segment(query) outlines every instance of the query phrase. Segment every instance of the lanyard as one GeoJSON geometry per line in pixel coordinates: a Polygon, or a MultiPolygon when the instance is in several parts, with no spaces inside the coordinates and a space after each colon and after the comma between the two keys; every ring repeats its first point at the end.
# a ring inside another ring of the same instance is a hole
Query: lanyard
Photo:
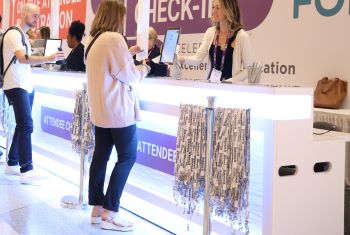
{"type": "MultiPolygon", "coordinates": [[[[226,56],[227,49],[230,37],[229,37],[230,35],[228,31],[227,36],[227,38],[225,46],[223,51],[222,52],[222,57],[220,71],[223,71],[225,58],[226,56]]],[[[214,51],[214,68],[216,68],[217,62],[217,51],[219,44],[219,31],[217,31],[216,41],[214,51]]]]}

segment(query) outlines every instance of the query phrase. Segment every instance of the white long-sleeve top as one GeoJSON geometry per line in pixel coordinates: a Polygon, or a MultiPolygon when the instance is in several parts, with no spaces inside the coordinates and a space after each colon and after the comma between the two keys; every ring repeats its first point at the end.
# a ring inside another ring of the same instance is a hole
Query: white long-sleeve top
{"type": "MultiPolygon", "coordinates": [[[[238,80],[242,81],[248,77],[247,70],[246,68],[252,63],[252,55],[250,41],[249,36],[245,30],[241,29],[237,34],[236,38],[234,42],[233,58],[232,71],[233,80],[238,80]]],[[[205,34],[201,45],[197,51],[193,56],[185,56],[185,63],[189,65],[199,65],[203,61],[209,56],[209,51],[214,39],[216,31],[216,27],[215,26],[208,29],[205,34]]],[[[211,63],[209,67],[210,68],[207,72],[205,79],[209,77],[209,74],[211,70],[211,63]]]]}
{"type": "MultiPolygon", "coordinates": [[[[88,89],[89,106],[90,110],[91,120],[96,126],[104,128],[123,128],[135,124],[139,119],[140,108],[136,91],[133,85],[145,77],[148,72],[146,66],[135,66],[133,60],[123,36],[118,33],[111,32],[102,33],[92,46],[86,60],[86,65],[88,89]]],[[[93,37],[89,36],[87,40],[87,47],[92,42],[93,37]]]]}

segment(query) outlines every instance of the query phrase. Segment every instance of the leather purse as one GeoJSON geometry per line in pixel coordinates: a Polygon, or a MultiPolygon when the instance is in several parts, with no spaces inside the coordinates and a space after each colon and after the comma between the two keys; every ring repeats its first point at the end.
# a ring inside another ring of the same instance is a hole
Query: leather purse
{"type": "Polygon", "coordinates": [[[314,107],[321,108],[337,109],[340,107],[344,100],[347,94],[347,82],[342,80],[338,78],[330,79],[327,78],[329,77],[325,77],[318,81],[314,94],[314,107]]]}

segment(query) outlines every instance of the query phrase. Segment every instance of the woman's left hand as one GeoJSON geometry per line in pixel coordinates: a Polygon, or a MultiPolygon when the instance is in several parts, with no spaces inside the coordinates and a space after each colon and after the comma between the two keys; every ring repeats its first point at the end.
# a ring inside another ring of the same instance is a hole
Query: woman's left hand
{"type": "Polygon", "coordinates": [[[131,47],[130,46],[129,51],[131,54],[133,56],[143,51],[139,46],[136,45],[131,47]]]}
{"type": "Polygon", "coordinates": [[[181,65],[185,63],[185,57],[181,56],[179,56],[178,59],[178,61],[181,65]]]}

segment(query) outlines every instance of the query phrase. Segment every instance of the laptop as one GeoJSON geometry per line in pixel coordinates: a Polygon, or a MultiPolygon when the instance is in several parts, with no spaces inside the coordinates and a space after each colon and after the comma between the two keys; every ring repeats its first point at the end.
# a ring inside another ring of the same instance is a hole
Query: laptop
{"type": "MultiPolygon", "coordinates": [[[[62,45],[62,39],[47,39],[45,45],[44,56],[49,56],[53,54],[58,52],[62,45]]],[[[52,64],[56,64],[56,61],[55,63],[52,64]]]]}
{"type": "Polygon", "coordinates": [[[179,28],[167,28],[165,36],[163,45],[161,50],[160,61],[162,63],[167,63],[172,64],[174,61],[175,56],[176,52],[177,45],[179,40],[181,29],[179,28]]]}

